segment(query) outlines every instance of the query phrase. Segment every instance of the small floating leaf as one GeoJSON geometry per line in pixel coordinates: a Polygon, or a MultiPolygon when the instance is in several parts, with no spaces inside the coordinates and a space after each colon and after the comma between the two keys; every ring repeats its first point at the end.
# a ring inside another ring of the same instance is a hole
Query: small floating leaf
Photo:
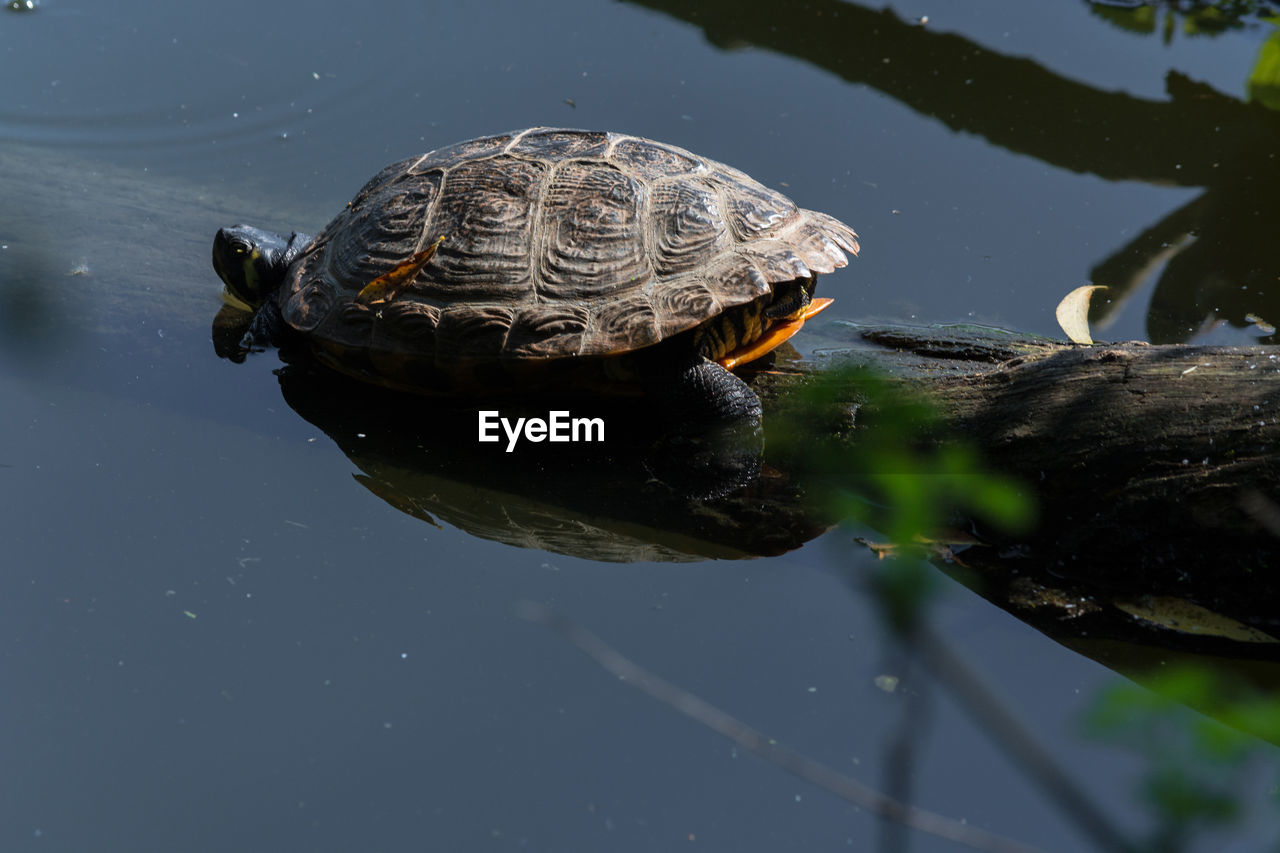
{"type": "Polygon", "coordinates": [[[184,610],[183,613],[184,615],[193,620],[197,618],[196,614],[188,610],[184,610]]]}
{"type": "Polygon", "coordinates": [[[1245,320],[1255,326],[1262,333],[1268,335],[1274,334],[1276,330],[1275,326],[1258,315],[1251,312],[1245,315],[1245,320]]]}
{"type": "Polygon", "coordinates": [[[896,691],[900,679],[896,676],[886,674],[876,675],[874,682],[875,686],[887,693],[892,693],[896,691]]]}
{"type": "Polygon", "coordinates": [[[1089,345],[1093,343],[1089,330],[1088,313],[1092,293],[1097,290],[1106,290],[1107,286],[1097,285],[1085,285],[1072,290],[1058,305],[1055,312],[1057,321],[1070,340],[1076,343],[1089,345]]]}

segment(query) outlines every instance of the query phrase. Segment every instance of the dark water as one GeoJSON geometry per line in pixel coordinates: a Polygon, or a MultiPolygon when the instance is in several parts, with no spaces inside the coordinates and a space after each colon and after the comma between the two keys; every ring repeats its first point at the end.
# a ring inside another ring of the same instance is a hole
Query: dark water
{"type": "MultiPolygon", "coordinates": [[[[1095,331],[1102,338],[1247,342],[1266,335],[1246,314],[1275,320],[1276,268],[1260,248],[1275,222],[1276,121],[1245,102],[1247,80],[1270,27],[1256,23],[1212,37],[1142,35],[1110,25],[1083,4],[925,2],[884,12],[853,4],[620,3],[274,4],[49,3],[0,18],[0,138],[4,147],[0,455],[2,570],[0,574],[0,850],[869,849],[880,836],[876,819],[755,758],[609,676],[554,635],[513,615],[518,600],[543,601],[595,630],[634,659],[795,748],[877,787],[904,718],[918,731],[910,794],[918,805],[1053,850],[1089,849],[1078,826],[1046,800],[945,693],[888,655],[872,605],[847,584],[848,572],[874,560],[841,529],[782,556],[753,560],[612,563],[500,543],[404,511],[363,485],[356,462],[283,400],[271,352],[237,365],[216,358],[208,338],[220,287],[207,261],[213,229],[239,219],[282,230],[319,228],[383,163],[468,137],[538,124],[606,128],[662,139],[730,163],[859,229],[864,256],[821,284],[838,301],[827,317],[981,322],[1056,336],[1053,307],[1071,288],[1094,281],[1117,288],[1095,331]],[[875,686],[884,674],[902,678],[896,693],[875,686]],[[922,721],[905,715],[920,698],[929,707],[922,721]]],[[[932,616],[940,634],[978,665],[1072,775],[1128,829],[1145,826],[1132,756],[1081,738],[1077,718],[1094,693],[1120,676],[1046,638],[956,585],[932,616]]],[[[1276,829],[1263,821],[1233,840],[1247,850],[1276,829]]],[[[930,836],[912,836],[911,850],[953,849],[930,836]]]]}

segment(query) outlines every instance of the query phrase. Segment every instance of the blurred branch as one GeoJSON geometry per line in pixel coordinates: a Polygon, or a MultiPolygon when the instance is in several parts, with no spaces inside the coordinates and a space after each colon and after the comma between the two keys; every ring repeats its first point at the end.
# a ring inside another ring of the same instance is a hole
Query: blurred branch
{"type": "Polygon", "coordinates": [[[640,667],[585,628],[539,603],[525,601],[517,604],[517,613],[529,621],[546,626],[586,654],[607,671],[657,700],[732,741],[749,752],[850,803],[882,817],[972,848],[993,853],[1035,853],[1040,849],[968,825],[891,798],[790,749],[782,746],[758,731],[700,698],[640,667]]]}

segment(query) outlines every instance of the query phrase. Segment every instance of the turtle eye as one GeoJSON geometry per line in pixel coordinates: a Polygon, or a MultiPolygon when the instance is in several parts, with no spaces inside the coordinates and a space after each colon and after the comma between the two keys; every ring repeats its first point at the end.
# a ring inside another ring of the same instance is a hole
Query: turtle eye
{"type": "Polygon", "coordinates": [[[244,255],[249,253],[252,247],[245,241],[237,238],[231,241],[231,247],[233,252],[238,255],[244,255]]]}

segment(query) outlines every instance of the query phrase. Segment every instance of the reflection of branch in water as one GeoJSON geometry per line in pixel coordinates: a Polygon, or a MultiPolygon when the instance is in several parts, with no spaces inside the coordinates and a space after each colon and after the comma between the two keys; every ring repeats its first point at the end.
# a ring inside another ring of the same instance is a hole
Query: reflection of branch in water
{"type": "MultiPolygon", "coordinates": [[[[929,729],[928,713],[932,710],[931,697],[922,689],[903,691],[903,712],[897,722],[896,730],[886,748],[883,770],[886,793],[895,800],[906,802],[911,800],[912,782],[916,773],[918,749],[923,740],[922,733],[929,729]]],[[[915,661],[910,649],[900,642],[889,645],[889,655],[882,672],[902,673],[898,678],[911,679],[915,661]]],[[[882,821],[881,852],[906,851],[908,847],[908,827],[896,821],[882,821]]],[[[928,683],[922,678],[920,688],[928,683]]]]}
{"type": "Polygon", "coordinates": [[[1258,0],[1088,0],[1090,12],[1102,20],[1125,31],[1143,34],[1153,34],[1159,30],[1163,42],[1167,45],[1173,41],[1175,33],[1181,33],[1188,37],[1213,36],[1229,31],[1254,26],[1275,14],[1267,4],[1258,0]]]}
{"type": "Polygon", "coordinates": [[[1053,760],[1027,728],[983,681],[961,656],[955,654],[934,632],[920,627],[912,643],[919,650],[934,673],[1001,746],[1063,810],[1073,818],[1103,850],[1130,851],[1136,849],[1053,760]]]}
{"type": "Polygon", "coordinates": [[[1167,79],[1169,101],[1140,98],[1121,91],[1105,91],[1063,76],[1030,59],[1008,56],[957,34],[938,31],[900,18],[891,9],[873,10],[839,0],[814,0],[779,17],[775,3],[707,0],[694,4],[675,0],[629,0],[700,27],[715,45],[750,45],[789,55],[848,81],[871,87],[956,131],[979,135],[994,144],[1070,171],[1094,174],[1109,180],[1132,180],[1176,186],[1211,186],[1266,167],[1280,116],[1235,100],[1172,71],[1167,79]]]}
{"type": "Polygon", "coordinates": [[[742,748],[799,777],[883,818],[981,850],[1014,853],[1031,853],[1038,848],[979,829],[891,798],[792,750],[778,744],[760,732],[696,696],[642,668],[618,652],[594,634],[541,604],[525,601],[517,605],[517,612],[524,618],[552,629],[590,657],[610,673],[701,724],[732,740],[742,748]]]}
{"type": "Polygon", "coordinates": [[[1089,277],[1091,282],[1111,288],[1114,297],[1107,300],[1095,300],[1090,313],[1090,324],[1103,327],[1117,316],[1126,297],[1136,291],[1154,270],[1167,262],[1182,247],[1203,217],[1206,206],[1205,196],[1201,195],[1146,229],[1127,244],[1093,267],[1089,277]]]}
{"type": "MultiPolygon", "coordinates": [[[[1212,321],[1225,321],[1240,329],[1251,325],[1250,314],[1274,323],[1280,315],[1280,289],[1274,286],[1280,266],[1274,243],[1274,225],[1280,218],[1275,191],[1280,185],[1273,183],[1249,187],[1210,189],[1157,222],[1092,269],[1090,281],[1114,288],[1122,296],[1137,289],[1154,267],[1165,264],[1147,311],[1147,336],[1152,343],[1186,342],[1212,321]],[[1241,195],[1230,194],[1240,188],[1241,195]]],[[[1118,312],[1119,297],[1099,312],[1104,315],[1118,312]]],[[[1262,338],[1262,343],[1274,342],[1274,338],[1262,338]]]]}
{"type": "MultiPolygon", "coordinates": [[[[1280,262],[1274,251],[1274,223],[1280,220],[1280,160],[1275,159],[1274,140],[1280,137],[1280,115],[1257,104],[1247,104],[1172,70],[1165,76],[1168,100],[1158,101],[1101,89],[1064,77],[1030,59],[1007,56],[954,33],[939,32],[902,19],[890,9],[872,10],[838,0],[816,0],[779,18],[775,4],[712,0],[692,4],[670,0],[629,0],[699,26],[714,45],[752,45],[795,57],[848,81],[871,87],[953,130],[978,135],[990,143],[1072,172],[1093,174],[1112,181],[1130,180],[1160,185],[1207,188],[1203,198],[1174,214],[1175,223],[1161,223],[1149,230],[1167,233],[1178,227],[1197,238],[1192,250],[1172,260],[1158,285],[1149,314],[1149,336],[1156,342],[1186,341],[1210,317],[1221,317],[1241,327],[1246,314],[1257,314],[1273,323],[1280,314],[1280,262]]],[[[1124,283],[1096,277],[1092,281],[1123,291],[1124,283]]],[[[1117,252],[1124,267],[1133,244],[1117,252]]]]}

